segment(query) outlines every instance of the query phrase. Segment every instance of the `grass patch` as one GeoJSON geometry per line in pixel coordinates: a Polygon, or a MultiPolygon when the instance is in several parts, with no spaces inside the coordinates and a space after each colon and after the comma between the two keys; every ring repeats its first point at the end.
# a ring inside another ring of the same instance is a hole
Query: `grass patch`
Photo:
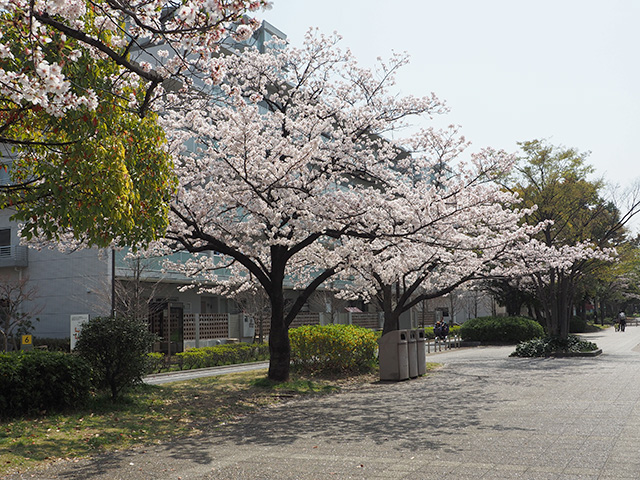
{"type": "MultiPolygon", "coordinates": [[[[299,378],[293,375],[291,381],[284,383],[274,383],[265,378],[266,370],[258,370],[166,384],[158,386],[142,385],[114,405],[107,397],[94,398],[86,409],[76,412],[38,417],[0,420],[0,476],[64,459],[84,457],[97,453],[165,442],[173,439],[197,435],[256,411],[262,407],[302,395],[324,394],[340,391],[346,383],[334,380],[299,378]]],[[[352,377],[351,382],[371,382],[372,376],[352,377]]]]}
{"type": "MultiPolygon", "coordinates": [[[[266,378],[266,369],[157,385],[141,385],[114,405],[107,396],[93,398],[88,407],[80,411],[37,417],[0,420],[0,477],[6,474],[20,472],[62,459],[80,458],[100,453],[162,443],[178,438],[198,435],[257,411],[261,408],[300,396],[331,394],[379,381],[377,373],[349,376],[303,376],[292,373],[290,381],[282,383],[272,382],[266,378]]],[[[441,364],[427,363],[427,372],[436,369],[441,364]]]]}
{"type": "Polygon", "coordinates": [[[605,330],[611,327],[611,324],[608,324],[602,325],[599,323],[593,323],[589,322],[588,324],[587,322],[587,332],[585,333],[591,332],[595,332],[603,330],[605,330]]]}

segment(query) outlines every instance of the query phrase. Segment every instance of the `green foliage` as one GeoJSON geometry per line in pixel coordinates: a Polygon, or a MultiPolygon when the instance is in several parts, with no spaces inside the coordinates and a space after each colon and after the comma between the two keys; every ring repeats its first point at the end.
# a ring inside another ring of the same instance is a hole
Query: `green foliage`
{"type": "Polygon", "coordinates": [[[592,342],[581,340],[575,336],[571,335],[567,338],[553,337],[537,338],[518,344],[515,351],[510,355],[514,357],[545,357],[560,353],[577,353],[594,351],[598,349],[597,345],[592,342]]]}
{"type": "Polygon", "coordinates": [[[609,214],[599,193],[603,185],[601,181],[588,179],[595,169],[586,162],[587,155],[574,149],[559,148],[540,140],[519,143],[523,156],[513,174],[512,188],[522,196],[524,205],[529,206],[536,204],[539,208],[530,216],[530,222],[535,223],[550,219],[555,221],[538,235],[539,239],[549,245],[570,245],[580,241],[597,238],[603,227],[609,220],[609,214]]]}
{"type": "MultiPolygon", "coordinates": [[[[122,83],[118,65],[109,58],[103,58],[90,54],[83,43],[58,31],[51,31],[48,44],[41,46],[45,61],[61,64],[63,74],[69,79],[70,93],[81,96],[90,91],[96,93],[97,108],[82,107],[69,109],[59,116],[38,105],[16,104],[8,93],[0,94],[0,136],[16,148],[17,157],[8,171],[13,188],[0,189],[0,207],[13,206],[15,219],[22,223],[24,237],[42,236],[51,240],[72,231],[75,238],[103,247],[116,238],[123,244],[136,245],[158,237],[167,226],[168,202],[175,185],[170,157],[166,149],[165,133],[158,124],[158,116],[150,112],[143,116],[130,110],[129,101],[134,96],[141,102],[146,91],[142,84],[122,83]],[[70,60],[73,51],[83,53],[77,61],[70,60]]],[[[30,22],[18,21],[0,10],[0,21],[4,43],[11,45],[12,55],[0,58],[0,67],[8,71],[32,73],[40,60],[39,55],[25,55],[33,48],[30,22]]],[[[105,35],[105,31],[89,24],[84,25],[97,39],[105,35]]]]}
{"type": "Polygon", "coordinates": [[[211,347],[193,348],[177,354],[179,361],[180,368],[188,369],[203,368],[234,364],[268,360],[269,358],[269,350],[268,345],[263,343],[257,344],[237,343],[239,344],[225,344],[211,347]]]}
{"type": "Polygon", "coordinates": [[[537,321],[522,317],[482,317],[468,320],[461,326],[460,333],[464,340],[487,342],[516,343],[542,336],[545,334],[543,328],[537,321]]]}
{"type": "Polygon", "coordinates": [[[363,372],[370,370],[376,364],[377,342],[377,337],[375,333],[368,329],[351,325],[308,325],[289,330],[292,366],[295,370],[316,374],[346,373],[363,372]]]}
{"type": "Polygon", "coordinates": [[[586,319],[582,319],[581,317],[573,316],[570,320],[569,333],[582,333],[587,332],[587,323],[586,319]]]}
{"type": "Polygon", "coordinates": [[[18,192],[13,199],[11,190],[7,201],[15,205],[14,219],[24,223],[23,234],[27,239],[38,235],[52,240],[69,231],[95,245],[106,246],[116,237],[132,245],[154,238],[167,227],[167,203],[173,189],[172,167],[163,148],[164,134],[152,114],[142,119],[113,105],[107,104],[90,113],[69,112],[66,119],[57,120],[60,141],[71,143],[54,151],[34,147],[23,151],[19,159],[15,161],[10,173],[14,182],[26,183],[31,178],[40,178],[42,181],[18,192]]]}
{"type": "Polygon", "coordinates": [[[46,350],[51,351],[70,352],[70,337],[62,338],[53,338],[37,337],[33,337],[33,344],[34,348],[40,347],[44,347],[46,350]]]}
{"type": "Polygon", "coordinates": [[[17,352],[6,354],[0,354],[0,415],[5,416],[47,412],[52,410],[57,411],[82,405],[88,399],[91,388],[91,370],[88,364],[77,355],[59,352],[36,351],[29,352],[17,352]]]}
{"type": "Polygon", "coordinates": [[[156,352],[150,352],[146,354],[147,363],[145,372],[148,374],[155,373],[159,372],[162,368],[165,361],[165,357],[164,353],[156,352]]]}
{"type": "MultiPolygon", "coordinates": [[[[522,154],[517,165],[505,183],[506,188],[520,195],[523,207],[538,206],[528,217],[527,222],[533,225],[552,220],[534,236],[545,245],[558,248],[589,242],[594,249],[620,246],[625,240],[625,225],[631,212],[621,212],[616,204],[603,197],[603,180],[592,179],[593,167],[587,163],[587,154],[573,149],[553,146],[542,140],[535,140],[520,143],[522,154]]],[[[596,258],[585,258],[581,256],[574,260],[570,268],[560,268],[549,266],[549,275],[531,277],[536,285],[536,301],[546,320],[546,331],[553,335],[566,336],[570,329],[572,301],[581,297],[580,292],[587,291],[601,299],[615,291],[610,280],[621,278],[612,270],[607,273],[606,262],[596,258]],[[604,283],[597,278],[604,274],[604,283]]]]}
{"type": "Polygon", "coordinates": [[[124,317],[96,317],[83,325],[77,342],[75,351],[93,367],[95,386],[101,389],[109,389],[111,397],[114,402],[122,391],[142,381],[148,365],[146,355],[157,336],[148,331],[148,326],[145,321],[131,319],[124,317]]]}

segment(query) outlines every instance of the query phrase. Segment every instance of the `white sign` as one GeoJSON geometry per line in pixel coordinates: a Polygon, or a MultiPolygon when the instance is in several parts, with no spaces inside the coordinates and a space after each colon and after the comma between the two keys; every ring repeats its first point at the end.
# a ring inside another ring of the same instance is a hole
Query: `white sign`
{"type": "Polygon", "coordinates": [[[83,324],[89,320],[89,314],[76,314],[70,316],[70,350],[73,351],[75,347],[77,340],[83,324]]]}
{"type": "Polygon", "coordinates": [[[255,335],[255,325],[254,318],[250,316],[244,315],[243,318],[243,337],[246,338],[253,338],[255,335]]]}

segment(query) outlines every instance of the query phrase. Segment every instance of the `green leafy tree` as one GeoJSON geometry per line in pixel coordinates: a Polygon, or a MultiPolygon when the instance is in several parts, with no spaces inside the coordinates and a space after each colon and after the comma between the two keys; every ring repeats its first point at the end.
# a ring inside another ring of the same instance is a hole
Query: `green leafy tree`
{"type": "Polygon", "coordinates": [[[549,335],[567,337],[571,318],[576,301],[581,299],[580,290],[586,278],[595,274],[606,265],[605,249],[621,245],[626,239],[625,225],[640,209],[640,199],[633,194],[624,212],[615,203],[604,198],[604,181],[588,179],[594,170],[586,161],[587,155],[574,149],[556,147],[540,140],[520,143],[522,154],[515,172],[505,182],[505,187],[521,196],[525,207],[537,205],[537,210],[526,220],[532,224],[548,221],[545,228],[538,233],[536,239],[549,252],[557,257],[545,263],[545,268],[528,277],[530,287],[538,302],[539,314],[545,322],[549,335]]]}
{"type": "Polygon", "coordinates": [[[640,292],[638,285],[640,281],[640,251],[635,241],[630,241],[618,246],[618,262],[614,264],[607,264],[597,271],[586,283],[586,290],[585,295],[592,300],[598,316],[603,323],[606,317],[614,317],[620,309],[626,309],[638,303],[640,292]]]}
{"type": "MultiPolygon", "coordinates": [[[[166,228],[167,204],[173,190],[172,165],[165,148],[164,131],[158,126],[154,112],[148,112],[143,116],[129,108],[130,99],[145,94],[131,86],[123,86],[116,93],[113,80],[120,68],[108,60],[93,57],[74,40],[55,30],[49,38],[50,42],[43,46],[43,62],[62,61],[64,73],[71,85],[69,94],[80,96],[90,91],[98,91],[101,95],[92,97],[96,104],[89,101],[61,112],[48,105],[35,104],[24,101],[17,103],[11,95],[0,95],[0,132],[8,159],[4,165],[10,179],[0,189],[0,207],[14,208],[13,218],[23,224],[23,234],[28,239],[35,236],[58,240],[70,234],[78,240],[101,246],[108,245],[115,237],[126,243],[135,244],[155,238],[166,228]],[[68,58],[75,52],[83,52],[78,60],[72,61],[68,58]]],[[[12,57],[0,60],[0,68],[20,71],[39,68],[29,64],[29,57],[21,56],[20,51],[30,46],[28,26],[18,21],[9,22],[8,13],[0,14],[0,24],[9,28],[3,32],[3,39],[12,39],[12,57]]]]}
{"type": "Polygon", "coordinates": [[[75,350],[92,366],[95,384],[98,388],[107,389],[110,393],[114,402],[123,391],[141,382],[146,371],[147,363],[146,356],[156,338],[154,334],[149,333],[147,322],[123,317],[97,317],[84,324],[80,333],[75,350]]]}
{"type": "Polygon", "coordinates": [[[172,165],[166,149],[164,133],[157,123],[156,113],[166,106],[167,90],[188,85],[195,76],[215,76],[216,66],[212,56],[222,38],[229,32],[243,39],[252,34],[255,23],[244,19],[245,12],[261,8],[266,2],[234,1],[205,2],[194,12],[190,1],[119,2],[96,0],[67,0],[63,2],[28,2],[8,0],[0,6],[0,159],[6,174],[0,183],[0,208],[12,207],[15,212],[13,218],[23,224],[26,237],[36,236],[56,240],[72,238],[89,245],[106,246],[115,240],[122,244],[136,245],[159,237],[167,225],[167,204],[173,192],[172,165]]]}

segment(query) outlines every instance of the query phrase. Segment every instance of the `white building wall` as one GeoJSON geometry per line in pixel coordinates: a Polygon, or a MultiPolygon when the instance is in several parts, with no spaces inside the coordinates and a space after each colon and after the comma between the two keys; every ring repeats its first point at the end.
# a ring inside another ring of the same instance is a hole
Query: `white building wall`
{"type": "Polygon", "coordinates": [[[108,264],[108,256],[103,255],[96,249],[89,249],[71,253],[62,253],[56,250],[39,250],[29,249],[29,265],[24,272],[30,282],[37,290],[37,298],[34,302],[34,307],[41,307],[42,311],[38,315],[40,321],[35,323],[35,335],[42,337],[64,337],[69,335],[69,319],[72,314],[88,314],[93,317],[110,313],[109,296],[103,291],[110,283],[108,264]]]}
{"type": "MultiPolygon", "coordinates": [[[[25,290],[35,289],[34,300],[24,303],[22,311],[26,313],[35,312],[33,318],[39,318],[34,323],[34,336],[53,338],[69,337],[70,314],[89,313],[91,316],[109,314],[110,304],[105,299],[105,295],[99,295],[98,289],[109,283],[108,255],[101,254],[98,249],[88,249],[70,253],[63,253],[57,250],[29,248],[27,267],[7,266],[0,268],[0,282],[4,279],[27,279],[25,290]]],[[[1,210],[0,215],[0,229],[11,228],[11,245],[19,245],[18,225],[10,220],[11,210],[1,210]]]]}

